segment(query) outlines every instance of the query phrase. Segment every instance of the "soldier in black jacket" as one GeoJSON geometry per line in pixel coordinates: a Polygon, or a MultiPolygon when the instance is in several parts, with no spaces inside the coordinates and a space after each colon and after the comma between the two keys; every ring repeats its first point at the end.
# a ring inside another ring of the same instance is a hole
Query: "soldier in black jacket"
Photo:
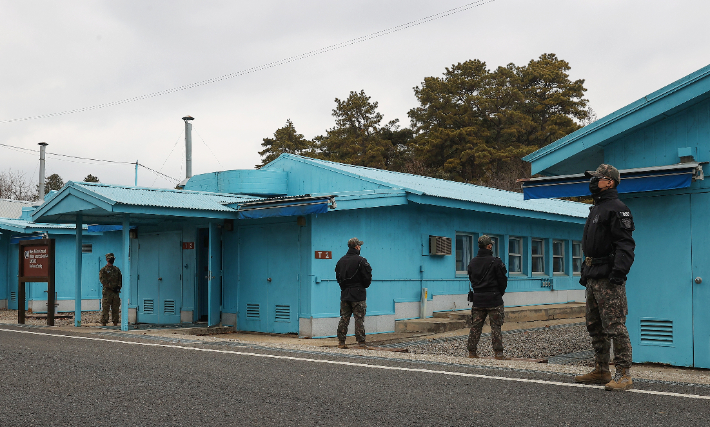
{"type": "Polygon", "coordinates": [[[595,170],[584,173],[590,178],[590,188],[594,201],[585,225],[582,246],[585,257],[582,269],[580,283],[586,287],[586,323],[595,353],[595,369],[588,374],[575,377],[576,381],[581,383],[604,384],[607,390],[626,390],[632,388],[630,369],[632,358],[632,350],[627,329],[625,324],[628,311],[625,287],[626,278],[634,259],[635,244],[632,234],[634,227],[633,217],[629,209],[618,197],[617,187],[620,181],[620,175],[617,169],[610,165],[602,164],[595,170]],[[612,380],[609,368],[611,341],[614,346],[614,359],[616,374],[612,380]]]}
{"type": "Polygon", "coordinates": [[[355,336],[359,347],[366,347],[364,321],[366,313],[366,289],[370,286],[372,278],[372,269],[367,260],[359,255],[361,246],[364,242],[352,237],[348,242],[348,253],[337,262],[335,270],[337,280],[341,289],[341,295],[340,312],[341,318],[338,325],[337,334],[340,348],[347,348],[345,342],[351,315],[355,315],[355,336]]]}
{"type": "Polygon", "coordinates": [[[479,250],[477,256],[472,259],[468,266],[468,273],[473,292],[472,305],[472,324],[467,345],[470,358],[478,358],[477,347],[486,317],[490,314],[490,319],[492,343],[495,358],[501,360],[507,360],[503,353],[502,333],[501,329],[504,322],[504,307],[502,297],[505,293],[507,286],[507,269],[500,258],[493,256],[492,250],[493,242],[489,236],[483,234],[478,240],[479,250]]]}

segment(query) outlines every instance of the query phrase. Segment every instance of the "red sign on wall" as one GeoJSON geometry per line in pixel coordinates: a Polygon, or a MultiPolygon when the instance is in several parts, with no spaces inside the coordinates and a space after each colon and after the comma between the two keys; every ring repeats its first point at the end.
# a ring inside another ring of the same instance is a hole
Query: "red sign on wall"
{"type": "Polygon", "coordinates": [[[182,245],[182,249],[194,249],[195,247],[194,242],[183,242],[182,245]]]}
{"type": "Polygon", "coordinates": [[[332,251],[315,251],[315,259],[332,259],[332,251]]]}
{"type": "Polygon", "coordinates": [[[25,277],[49,277],[49,246],[29,246],[24,248],[23,253],[23,273],[25,277]]]}

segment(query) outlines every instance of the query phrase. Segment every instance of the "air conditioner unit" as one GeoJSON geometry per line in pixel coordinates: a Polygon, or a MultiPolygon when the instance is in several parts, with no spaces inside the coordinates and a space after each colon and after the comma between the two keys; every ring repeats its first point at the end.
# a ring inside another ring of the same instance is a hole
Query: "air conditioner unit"
{"type": "Polygon", "coordinates": [[[435,236],[429,235],[430,251],[430,255],[452,255],[452,239],[447,237],[439,236],[435,236]]]}

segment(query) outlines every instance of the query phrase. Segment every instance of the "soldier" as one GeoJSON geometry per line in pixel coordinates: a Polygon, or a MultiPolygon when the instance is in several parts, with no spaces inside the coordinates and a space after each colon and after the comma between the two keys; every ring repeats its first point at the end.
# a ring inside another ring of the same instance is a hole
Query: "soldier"
{"type": "Polygon", "coordinates": [[[361,246],[364,242],[352,237],[348,242],[348,252],[337,263],[335,268],[336,278],[341,288],[340,319],[337,330],[337,335],[339,343],[338,348],[347,348],[345,342],[351,315],[355,315],[355,334],[358,347],[366,348],[364,321],[366,313],[366,289],[370,286],[372,278],[372,269],[367,260],[359,255],[361,246]]]}
{"type": "Polygon", "coordinates": [[[500,258],[493,256],[493,241],[488,235],[482,235],[478,240],[479,250],[476,257],[472,258],[468,266],[468,273],[473,293],[471,300],[472,306],[472,323],[467,345],[469,353],[469,358],[478,358],[477,347],[486,317],[490,317],[492,344],[495,359],[507,360],[503,352],[502,333],[501,329],[504,322],[504,307],[502,297],[507,289],[507,269],[500,258]]]}
{"type": "Polygon", "coordinates": [[[122,275],[120,269],[113,265],[115,258],[114,253],[107,253],[106,258],[107,264],[100,270],[99,279],[103,287],[102,309],[101,324],[105,327],[108,321],[109,309],[111,310],[113,325],[117,326],[119,322],[119,315],[120,299],[119,295],[122,285],[122,275]]]}
{"type": "Polygon", "coordinates": [[[635,243],[632,237],[634,227],[633,218],[629,209],[618,197],[617,187],[620,181],[620,175],[617,169],[611,165],[601,164],[596,171],[586,171],[585,176],[591,177],[589,187],[594,200],[584,228],[582,247],[585,257],[582,269],[580,283],[586,287],[586,323],[595,353],[595,369],[590,373],[575,377],[575,381],[580,383],[605,384],[605,390],[629,390],[633,385],[630,370],[632,358],[632,350],[627,329],[625,324],[628,311],[625,287],[627,275],[634,260],[635,243]],[[613,342],[616,373],[613,380],[609,369],[611,341],[613,342]]]}

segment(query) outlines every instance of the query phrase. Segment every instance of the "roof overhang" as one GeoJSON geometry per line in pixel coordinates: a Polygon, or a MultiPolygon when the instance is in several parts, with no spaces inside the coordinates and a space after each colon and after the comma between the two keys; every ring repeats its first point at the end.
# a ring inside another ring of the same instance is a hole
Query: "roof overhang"
{"type": "MultiPolygon", "coordinates": [[[[621,181],[618,187],[618,193],[633,193],[688,188],[693,181],[704,179],[702,165],[696,162],[690,162],[660,167],[627,169],[620,171],[621,181]]],[[[589,179],[583,174],[536,178],[521,180],[525,200],[536,199],[569,197],[590,196],[589,179]]]]}
{"type": "Polygon", "coordinates": [[[600,163],[604,163],[604,147],[632,132],[650,125],[687,108],[710,97],[710,66],[707,66],[601,119],[526,156],[523,160],[531,163],[532,174],[555,175],[563,175],[586,169],[595,169],[600,163]]]}

